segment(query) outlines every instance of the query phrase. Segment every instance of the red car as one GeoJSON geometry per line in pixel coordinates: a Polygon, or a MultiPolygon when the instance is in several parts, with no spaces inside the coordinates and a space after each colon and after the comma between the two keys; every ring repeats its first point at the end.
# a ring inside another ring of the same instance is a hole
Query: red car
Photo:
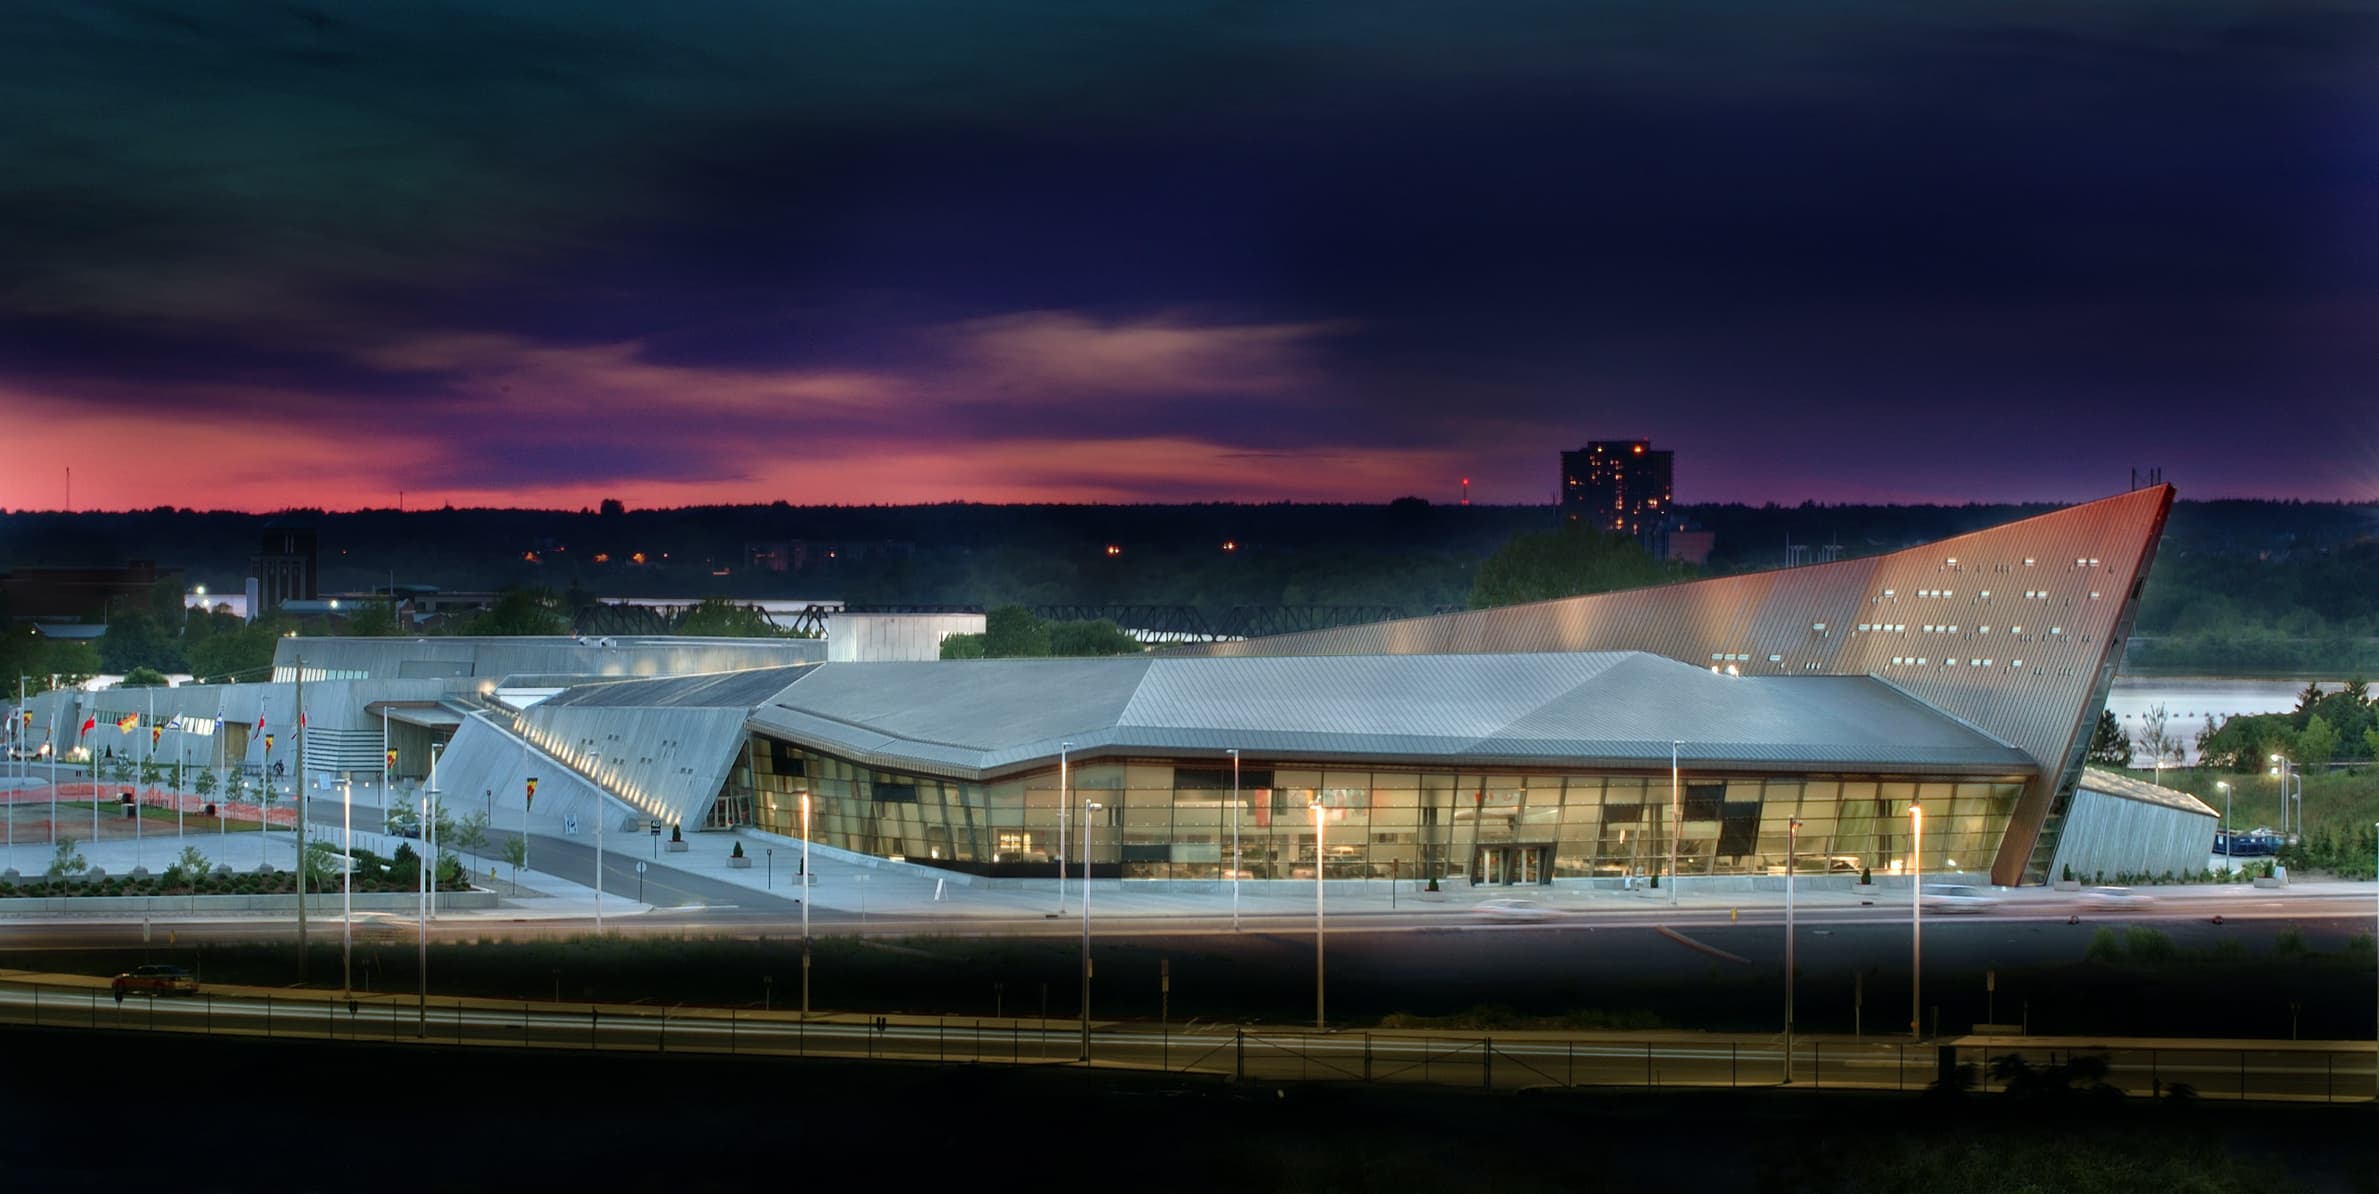
{"type": "Polygon", "coordinates": [[[126,994],[144,994],[153,996],[161,994],[194,995],[198,992],[199,984],[193,975],[183,967],[168,965],[142,965],[129,972],[117,974],[112,981],[112,991],[119,999],[126,994]]]}

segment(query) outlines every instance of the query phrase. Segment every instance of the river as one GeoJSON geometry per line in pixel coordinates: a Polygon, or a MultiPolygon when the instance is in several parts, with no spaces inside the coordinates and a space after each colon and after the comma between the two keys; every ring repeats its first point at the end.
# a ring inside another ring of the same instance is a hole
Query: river
{"type": "MultiPolygon", "coordinates": [[[[2114,712],[2126,731],[2135,737],[2148,710],[2161,703],[2167,713],[2167,732],[2183,742],[2188,764],[2196,763],[2196,739],[2211,717],[2217,725],[2221,719],[2236,715],[2293,711],[2307,680],[2274,680],[2209,677],[2133,677],[2117,675],[2110,690],[2106,708],[2114,712]]],[[[2326,680],[2317,682],[2325,692],[2343,688],[2343,681],[2326,680]]]]}

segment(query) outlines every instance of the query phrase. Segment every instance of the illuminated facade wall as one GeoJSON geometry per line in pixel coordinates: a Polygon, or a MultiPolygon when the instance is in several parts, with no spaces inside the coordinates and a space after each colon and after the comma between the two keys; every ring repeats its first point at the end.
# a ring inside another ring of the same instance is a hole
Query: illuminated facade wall
{"type": "Polygon", "coordinates": [[[2012,884],[2040,875],[2047,859],[2034,853],[2043,829],[2072,793],[2091,726],[2106,697],[2175,491],[2160,485],[1917,547],[1835,563],[1430,617],[1172,649],[1172,653],[1286,657],[1636,650],[1745,675],[1870,675],[2027,753],[2037,766],[1991,866],[1997,882],[2012,884]]]}
{"type": "MultiPolygon", "coordinates": [[[[1316,859],[1312,803],[1323,805],[1328,877],[1469,876],[1496,883],[1666,872],[1673,804],[1670,775],[1389,769],[1368,765],[1243,765],[1236,802],[1228,764],[1150,759],[1070,767],[1069,861],[1080,860],[1083,805],[1095,801],[1091,855],[1100,873],[1147,879],[1215,878],[1230,871],[1236,810],[1239,869],[1247,878],[1311,878],[1316,859]]],[[[1801,818],[1801,869],[1896,871],[1906,864],[1912,799],[1925,805],[1925,867],[1985,869],[2022,792],[2022,776],[1993,781],[1906,776],[1791,775],[1704,777],[1687,773],[1675,802],[1683,818],[1679,871],[1688,874],[1767,874],[1784,870],[1787,820],[1801,818]]],[[[773,832],[800,835],[800,793],[813,795],[813,841],[857,852],[1023,873],[1054,862],[1059,840],[1060,779],[1056,768],[986,784],[865,768],[781,742],[759,738],[746,753],[724,802],[749,801],[754,823],[773,832]]]]}

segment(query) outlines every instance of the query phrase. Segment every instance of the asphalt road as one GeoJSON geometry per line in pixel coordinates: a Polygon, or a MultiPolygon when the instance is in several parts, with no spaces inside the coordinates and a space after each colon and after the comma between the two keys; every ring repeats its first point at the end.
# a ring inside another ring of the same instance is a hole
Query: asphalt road
{"type": "MultiPolygon", "coordinates": [[[[1247,1080],[1404,1082],[1492,1089],[1586,1086],[1736,1087],[1780,1084],[1787,1075],[1783,1042],[1775,1038],[1694,1039],[1550,1034],[1336,1033],[1092,1022],[1086,1035],[1080,1022],[935,1017],[805,1019],[794,1013],[403,999],[369,995],[351,1002],[251,992],[114,1000],[98,987],[77,992],[0,983],[0,1019],[18,1024],[319,1040],[414,1041],[494,1047],[714,1053],[1008,1064],[1071,1063],[1088,1053],[1098,1065],[1235,1075],[1247,1080]]],[[[2203,1095],[2316,1100],[2368,1097],[2373,1081],[2371,1054],[2312,1047],[2237,1048],[2165,1042],[2106,1050],[2107,1082],[2134,1095],[2184,1082],[2203,1095]]],[[[1791,1057],[1791,1082],[1821,1088],[1919,1090],[1938,1074],[1939,1054],[1932,1046],[1815,1038],[1798,1041],[1791,1057]]],[[[2054,1043],[1968,1043],[1955,1057],[1968,1062],[2019,1052],[2039,1066],[2052,1063],[2054,1043]]]]}

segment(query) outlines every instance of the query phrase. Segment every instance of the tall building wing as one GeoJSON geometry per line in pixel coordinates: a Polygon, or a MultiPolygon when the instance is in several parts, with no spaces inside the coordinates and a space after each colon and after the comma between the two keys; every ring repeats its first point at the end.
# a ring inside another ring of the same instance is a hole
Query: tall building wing
{"type": "Polygon", "coordinates": [[[2021,882],[2040,833],[2078,778],[2092,718],[2105,702],[2175,491],[2158,485],[1973,533],[1873,557],[1654,588],[1186,648],[1175,653],[1254,655],[1447,654],[1638,650],[1746,675],[1872,675],[2022,751],[2037,764],[1992,867],[1995,882],[2021,882]]]}

